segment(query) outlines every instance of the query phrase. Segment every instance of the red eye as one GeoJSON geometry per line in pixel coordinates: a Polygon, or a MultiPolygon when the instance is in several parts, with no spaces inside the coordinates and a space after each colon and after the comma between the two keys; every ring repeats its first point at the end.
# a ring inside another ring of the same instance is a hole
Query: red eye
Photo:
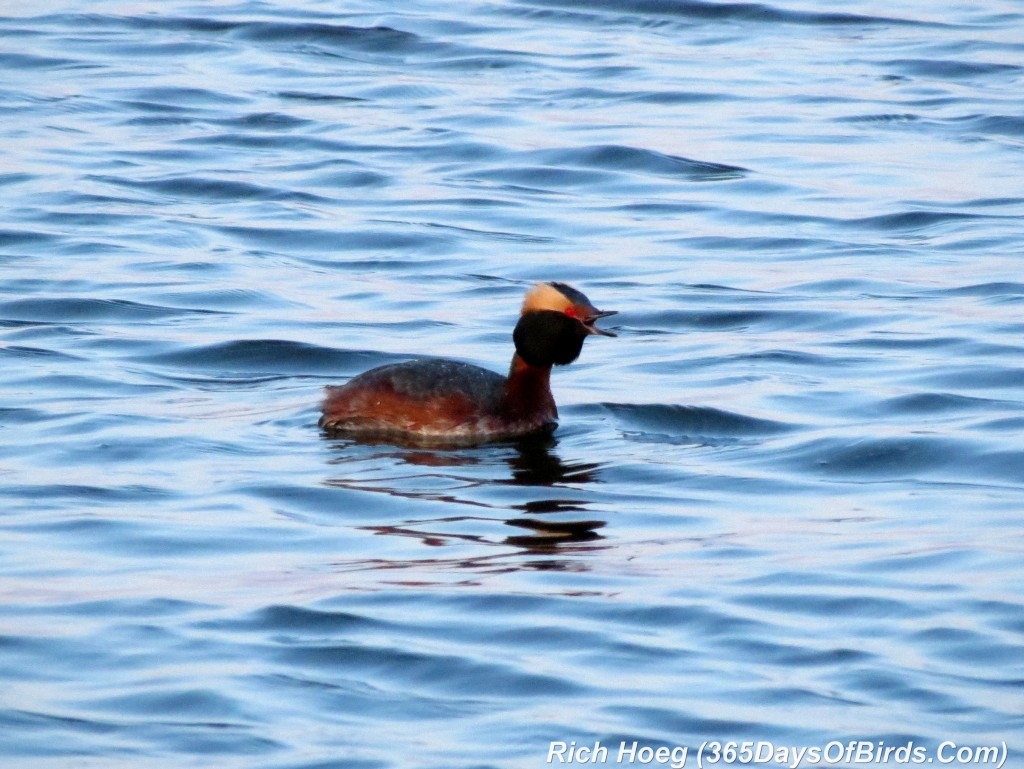
{"type": "Polygon", "coordinates": [[[571,318],[576,318],[578,314],[576,308],[573,306],[569,306],[571,307],[566,308],[564,312],[565,315],[571,318]]]}

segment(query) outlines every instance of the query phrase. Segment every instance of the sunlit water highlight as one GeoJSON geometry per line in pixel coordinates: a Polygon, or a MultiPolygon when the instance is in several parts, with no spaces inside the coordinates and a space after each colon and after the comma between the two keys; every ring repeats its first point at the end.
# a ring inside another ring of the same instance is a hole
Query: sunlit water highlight
{"type": "Polygon", "coordinates": [[[750,3],[531,0],[492,4],[380,3],[40,3],[6,7],[0,19],[0,508],[0,757],[15,767],[540,767],[552,741],[696,747],[711,739],[822,747],[831,740],[926,746],[1007,744],[1010,768],[1024,762],[1024,448],[1023,11],[1016,2],[750,3]],[[321,389],[375,365],[433,353],[505,370],[519,299],[533,280],[573,282],[614,317],[618,339],[589,340],[580,360],[552,377],[563,423],[552,439],[446,450],[333,441],[315,429],[321,389]]]}

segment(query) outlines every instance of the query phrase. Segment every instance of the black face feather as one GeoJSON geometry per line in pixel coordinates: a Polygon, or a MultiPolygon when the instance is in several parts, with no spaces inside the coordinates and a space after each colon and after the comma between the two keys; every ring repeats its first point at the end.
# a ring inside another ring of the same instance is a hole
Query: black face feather
{"type": "Polygon", "coordinates": [[[574,361],[579,355],[588,332],[581,322],[560,312],[548,310],[526,312],[522,315],[513,332],[513,338],[516,349],[521,358],[532,366],[547,367],[554,365],[565,365],[574,361]]]}

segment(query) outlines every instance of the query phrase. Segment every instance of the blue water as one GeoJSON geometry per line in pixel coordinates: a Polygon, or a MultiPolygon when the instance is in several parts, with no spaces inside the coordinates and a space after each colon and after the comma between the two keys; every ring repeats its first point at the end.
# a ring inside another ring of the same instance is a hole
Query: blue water
{"type": "Polygon", "coordinates": [[[523,0],[497,3],[153,2],[6,3],[0,30],[0,750],[4,767],[325,769],[337,767],[546,767],[551,742],[612,746],[626,740],[651,749],[743,740],[806,748],[854,740],[917,747],[1005,745],[1009,769],[1024,764],[1024,6],[1008,0],[701,2],[697,0],[523,0]],[[373,365],[437,353],[504,371],[521,294],[535,280],[567,280],[609,310],[618,339],[591,338],[578,361],[552,377],[563,423],[550,441],[443,450],[334,441],[316,430],[320,392],[373,365]]]}

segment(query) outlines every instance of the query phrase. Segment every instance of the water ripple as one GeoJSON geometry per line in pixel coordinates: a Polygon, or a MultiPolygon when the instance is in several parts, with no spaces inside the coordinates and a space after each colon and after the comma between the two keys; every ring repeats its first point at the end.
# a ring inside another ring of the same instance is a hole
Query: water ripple
{"type": "Polygon", "coordinates": [[[103,299],[76,297],[60,298],[43,298],[15,300],[0,302],[0,314],[5,322],[82,323],[120,321],[124,322],[155,321],[195,313],[205,314],[213,311],[202,309],[192,309],[165,307],[120,299],[103,299]]]}
{"type": "MultiPolygon", "coordinates": [[[[803,24],[817,26],[860,26],[900,24],[911,24],[915,26],[934,26],[935,22],[923,22],[895,17],[835,12],[820,12],[791,10],[768,4],[735,2],[727,3],[714,3],[697,0],[629,0],[623,3],[612,0],[599,0],[588,7],[623,13],[628,12],[651,16],[677,17],[718,22],[753,22],[773,24],[803,24]]],[[[530,5],[557,6],[566,6],[565,0],[529,0],[530,5]]]]}
{"type": "Polygon", "coordinates": [[[916,1],[900,6],[686,0],[524,0],[502,4],[323,4],[74,4],[59,0],[1,17],[0,176],[6,211],[0,230],[0,647],[2,756],[10,766],[117,768],[538,767],[553,741],[672,747],[746,738],[802,747],[855,739],[889,745],[1006,744],[1011,757],[1024,752],[1020,514],[1024,475],[1022,217],[1021,14],[1009,6],[916,1]],[[530,440],[457,448],[334,439],[316,428],[323,387],[388,362],[439,354],[505,371],[524,290],[538,280],[568,280],[616,315],[618,338],[589,340],[578,361],[551,373],[560,427],[530,440]]]}

